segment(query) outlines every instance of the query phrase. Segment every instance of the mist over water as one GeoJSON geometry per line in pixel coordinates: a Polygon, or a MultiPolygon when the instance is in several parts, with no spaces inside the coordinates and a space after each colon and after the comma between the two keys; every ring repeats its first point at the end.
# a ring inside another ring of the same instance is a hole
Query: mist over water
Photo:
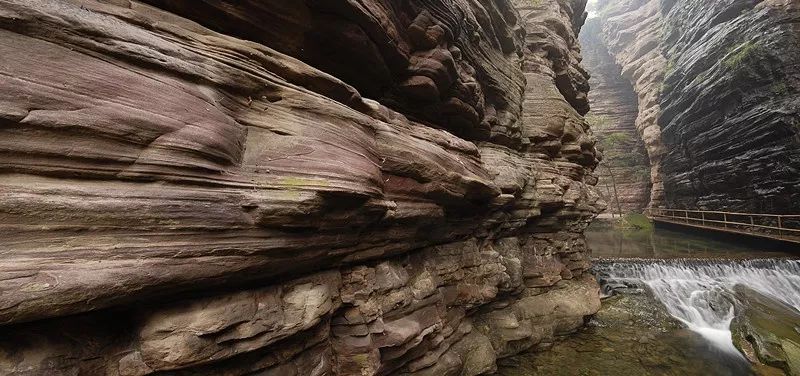
{"type": "Polygon", "coordinates": [[[623,287],[647,287],[659,301],[663,303],[669,314],[682,322],[691,330],[701,335],[722,350],[740,356],[738,350],[733,346],[730,324],[742,303],[737,299],[734,286],[744,286],[800,311],[800,261],[783,259],[724,260],[716,259],[673,259],[663,260],[641,259],[600,260],[594,268],[605,290],[623,287]]]}

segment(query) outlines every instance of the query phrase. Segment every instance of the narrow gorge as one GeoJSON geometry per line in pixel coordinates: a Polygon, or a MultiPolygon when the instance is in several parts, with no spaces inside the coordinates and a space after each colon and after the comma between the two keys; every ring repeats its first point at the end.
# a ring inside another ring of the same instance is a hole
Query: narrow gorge
{"type": "MultiPolygon", "coordinates": [[[[764,213],[798,213],[800,209],[800,101],[800,3],[790,0],[709,0],[599,0],[592,5],[594,16],[586,24],[594,31],[581,34],[583,44],[590,47],[585,66],[594,74],[593,111],[587,118],[594,121],[601,142],[612,156],[606,160],[621,178],[619,200],[624,205],[623,213],[646,207],[664,207],[764,213]],[[634,121],[632,113],[631,88],[638,108],[634,121]],[[647,190],[650,199],[642,198],[647,190]]],[[[600,168],[601,181],[608,174],[600,168]]],[[[607,194],[603,196],[611,202],[616,201],[607,194]]]]}
{"type": "Polygon", "coordinates": [[[690,211],[759,213],[778,224],[749,221],[771,239],[800,245],[800,2],[787,0],[0,0],[0,376],[54,375],[157,376],[174,375],[455,375],[800,375],[800,247],[786,250],[765,242],[754,247],[658,228],[657,210],[682,210],[690,226],[690,211]],[[607,222],[595,220],[604,212],[636,219],[607,222]],[[619,232],[624,223],[638,232],[619,232]]]}

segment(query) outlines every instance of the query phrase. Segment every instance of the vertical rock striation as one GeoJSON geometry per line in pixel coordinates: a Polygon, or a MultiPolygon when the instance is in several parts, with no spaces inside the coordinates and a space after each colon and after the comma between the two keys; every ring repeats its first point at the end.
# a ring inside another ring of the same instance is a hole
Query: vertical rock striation
{"type": "Polygon", "coordinates": [[[600,307],[597,288],[582,231],[604,204],[593,188],[599,156],[586,120],[588,85],[576,36],[584,20],[584,0],[501,1],[408,0],[398,1],[178,1],[2,0],[0,6],[0,224],[5,234],[0,242],[0,374],[193,375],[388,375],[474,375],[492,373],[497,359],[530,349],[543,349],[558,336],[571,332],[600,307]]]}

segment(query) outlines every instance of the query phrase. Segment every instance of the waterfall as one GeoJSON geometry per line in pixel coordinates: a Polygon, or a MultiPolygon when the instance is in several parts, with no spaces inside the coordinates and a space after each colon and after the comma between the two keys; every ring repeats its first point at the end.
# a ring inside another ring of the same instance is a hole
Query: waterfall
{"type": "Polygon", "coordinates": [[[713,259],[631,259],[619,260],[596,260],[594,270],[606,293],[618,287],[647,287],[659,301],[663,303],[670,315],[676,318],[723,350],[738,353],[732,343],[730,324],[740,303],[733,289],[737,285],[742,285],[786,304],[800,311],[800,260],[780,259],[729,260],[713,259]]]}

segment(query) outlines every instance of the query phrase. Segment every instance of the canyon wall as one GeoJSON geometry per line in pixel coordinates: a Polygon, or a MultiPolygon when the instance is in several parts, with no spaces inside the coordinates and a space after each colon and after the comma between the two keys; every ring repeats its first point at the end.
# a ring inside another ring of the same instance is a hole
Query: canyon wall
{"type": "Polygon", "coordinates": [[[598,188],[608,204],[608,210],[621,213],[642,212],[647,206],[650,200],[650,164],[647,152],[636,128],[638,113],[638,98],[630,81],[622,75],[622,70],[608,50],[605,44],[600,38],[602,34],[602,25],[600,18],[594,17],[587,20],[580,34],[580,43],[582,47],[583,65],[591,70],[589,99],[591,109],[586,117],[599,141],[603,149],[603,159],[598,168],[599,181],[598,188]]]}
{"type": "Polygon", "coordinates": [[[586,120],[588,83],[576,37],[583,22],[585,0],[498,1],[472,0],[237,1],[1,0],[0,5],[0,199],[0,373],[10,375],[70,374],[91,375],[387,375],[479,375],[493,372],[497,359],[531,349],[545,349],[557,336],[572,332],[600,305],[582,230],[605,205],[593,188],[599,155],[586,120]]]}
{"type": "Polygon", "coordinates": [[[659,119],[665,144],[670,146],[663,158],[666,199],[672,206],[699,207],[751,212],[800,213],[800,70],[800,2],[788,0],[744,1],[717,0],[676,4],[666,10],[664,33],[665,42],[664,55],[669,56],[659,119]]]}
{"type": "Polygon", "coordinates": [[[598,14],[602,28],[600,38],[609,52],[615,59],[623,77],[631,83],[637,95],[638,113],[635,122],[635,128],[645,147],[650,165],[650,197],[648,206],[661,206],[664,202],[664,188],[661,170],[661,159],[665,149],[657,118],[660,112],[660,95],[666,61],[660,50],[661,32],[662,23],[661,19],[660,0],[630,0],[612,1],[601,1],[598,14]]]}
{"type": "Polygon", "coordinates": [[[666,0],[600,1],[598,17],[602,27],[601,39],[638,95],[639,114],[635,125],[650,157],[652,186],[650,206],[697,208],[751,212],[800,213],[800,99],[797,95],[800,87],[800,4],[790,0],[753,1],[749,0],[680,1],[666,0]]]}

